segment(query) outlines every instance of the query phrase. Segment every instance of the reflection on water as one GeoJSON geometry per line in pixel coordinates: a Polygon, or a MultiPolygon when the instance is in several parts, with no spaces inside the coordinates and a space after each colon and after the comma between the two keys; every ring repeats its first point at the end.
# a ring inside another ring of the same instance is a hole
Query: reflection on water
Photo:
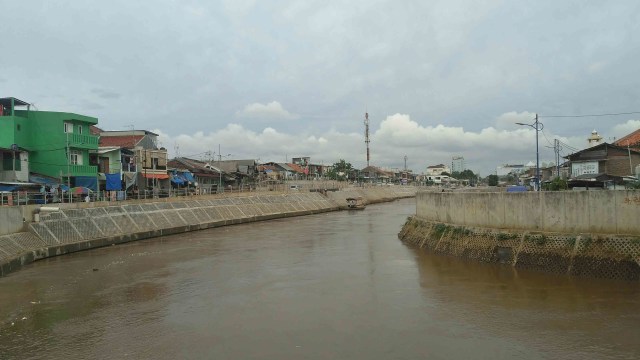
{"type": "Polygon", "coordinates": [[[528,359],[551,358],[640,358],[640,320],[636,310],[640,304],[640,287],[634,283],[579,279],[518,271],[508,267],[466,262],[454,258],[438,256],[405,246],[396,238],[402,224],[416,208],[413,199],[372,206],[361,212],[341,212],[227,227],[142,241],[41,261],[0,280],[0,352],[2,358],[92,358],[109,359],[242,358],[266,359],[283,358],[345,358],[390,359],[513,358],[528,359]]]}

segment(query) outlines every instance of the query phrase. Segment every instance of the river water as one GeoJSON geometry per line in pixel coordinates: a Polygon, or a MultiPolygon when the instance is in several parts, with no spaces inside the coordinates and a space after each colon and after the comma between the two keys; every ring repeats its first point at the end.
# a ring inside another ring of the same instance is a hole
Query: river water
{"type": "Polygon", "coordinates": [[[466,262],[455,258],[434,255],[402,244],[396,236],[407,217],[416,211],[414,199],[369,206],[363,211],[339,212],[225,227],[142,241],[39,261],[0,280],[0,359],[426,359],[640,359],[640,286],[636,283],[590,280],[519,271],[509,267],[466,262]]]}

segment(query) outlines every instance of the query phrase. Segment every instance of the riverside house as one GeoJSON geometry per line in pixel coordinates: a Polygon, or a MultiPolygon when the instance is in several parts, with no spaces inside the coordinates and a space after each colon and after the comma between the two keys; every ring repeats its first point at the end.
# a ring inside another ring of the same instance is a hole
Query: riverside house
{"type": "Polygon", "coordinates": [[[2,160],[1,181],[17,183],[28,183],[34,174],[41,175],[40,179],[48,178],[51,185],[55,182],[68,185],[72,187],[79,186],[97,190],[97,167],[89,164],[89,153],[98,149],[98,137],[90,133],[89,127],[98,123],[98,118],[72,113],[34,110],[29,103],[12,97],[0,98],[0,148],[2,160]]]}

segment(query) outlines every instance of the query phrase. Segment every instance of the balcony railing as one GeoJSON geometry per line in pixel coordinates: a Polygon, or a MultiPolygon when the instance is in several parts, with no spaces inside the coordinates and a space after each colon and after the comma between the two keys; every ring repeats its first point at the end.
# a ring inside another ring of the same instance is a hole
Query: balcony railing
{"type": "Polygon", "coordinates": [[[81,134],[71,133],[67,133],[69,145],[70,147],[88,149],[93,149],[97,148],[99,139],[98,136],[92,135],[81,134]]]}
{"type": "Polygon", "coordinates": [[[68,170],[70,174],[70,176],[97,176],[98,171],[98,167],[93,165],[68,165],[68,170]]]}

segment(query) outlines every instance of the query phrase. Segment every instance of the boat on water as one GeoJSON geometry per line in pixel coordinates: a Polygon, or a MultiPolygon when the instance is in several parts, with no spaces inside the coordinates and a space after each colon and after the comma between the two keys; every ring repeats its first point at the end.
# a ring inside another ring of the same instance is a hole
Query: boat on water
{"type": "Polygon", "coordinates": [[[346,199],[347,203],[347,208],[350,210],[363,210],[365,207],[364,201],[363,201],[362,197],[352,197],[346,199]]]}

